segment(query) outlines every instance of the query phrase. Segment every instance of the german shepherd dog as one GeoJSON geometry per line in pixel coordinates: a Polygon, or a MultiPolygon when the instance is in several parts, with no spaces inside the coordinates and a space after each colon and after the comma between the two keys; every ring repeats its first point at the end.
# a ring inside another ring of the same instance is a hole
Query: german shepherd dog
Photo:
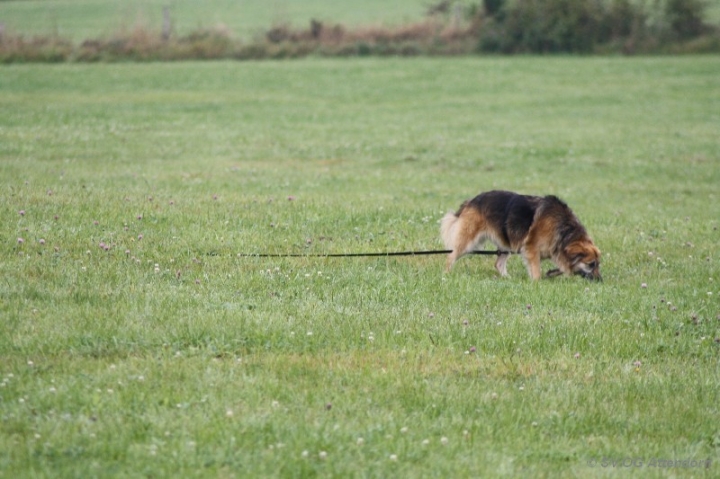
{"type": "Polygon", "coordinates": [[[582,225],[566,203],[555,196],[528,196],[506,191],[495,191],[485,192],[463,203],[456,213],[448,212],[441,222],[441,236],[446,248],[452,251],[447,258],[446,271],[462,256],[473,251],[478,245],[488,240],[495,244],[499,251],[495,266],[501,276],[507,276],[506,264],[510,252],[521,254],[531,278],[536,281],[541,278],[541,259],[551,259],[557,267],[547,272],[548,277],[577,274],[592,280],[602,281],[599,269],[600,252],[582,225]]]}

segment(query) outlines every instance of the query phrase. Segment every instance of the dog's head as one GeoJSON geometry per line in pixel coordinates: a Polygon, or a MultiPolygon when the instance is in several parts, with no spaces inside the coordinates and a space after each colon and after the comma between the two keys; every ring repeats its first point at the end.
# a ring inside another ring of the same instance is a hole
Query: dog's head
{"type": "Polygon", "coordinates": [[[571,243],[566,249],[565,252],[570,262],[571,269],[574,274],[580,275],[589,280],[602,281],[602,279],[599,268],[600,264],[600,251],[589,238],[571,243]]]}

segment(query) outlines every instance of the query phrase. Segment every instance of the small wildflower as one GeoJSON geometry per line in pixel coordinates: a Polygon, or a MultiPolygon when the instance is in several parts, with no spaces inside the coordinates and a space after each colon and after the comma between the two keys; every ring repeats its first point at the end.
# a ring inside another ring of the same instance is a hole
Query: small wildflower
{"type": "Polygon", "coordinates": [[[320,451],[318,456],[321,460],[325,460],[327,457],[327,452],[325,451],[320,451]]]}
{"type": "Polygon", "coordinates": [[[25,210],[21,210],[18,212],[20,216],[24,216],[25,214],[25,210]]]}
{"type": "Polygon", "coordinates": [[[647,283],[641,283],[641,288],[646,289],[647,287],[647,283]]]}
{"type": "Polygon", "coordinates": [[[297,197],[291,195],[287,197],[287,200],[290,201],[294,201],[296,198],[297,197]]]}
{"type": "Polygon", "coordinates": [[[421,443],[422,446],[425,446],[429,445],[430,442],[429,439],[424,439],[421,443]]]}
{"type": "Polygon", "coordinates": [[[138,240],[142,240],[143,238],[143,234],[139,234],[137,238],[138,240]]]}
{"type": "Polygon", "coordinates": [[[638,360],[636,360],[633,364],[635,368],[640,368],[642,364],[642,362],[638,360]]]}
{"type": "Polygon", "coordinates": [[[442,445],[447,445],[449,442],[448,438],[444,436],[442,437],[441,437],[440,441],[442,445]]]}
{"type": "Polygon", "coordinates": [[[22,237],[18,237],[17,240],[18,244],[22,244],[24,243],[24,239],[22,237]]]}
{"type": "Polygon", "coordinates": [[[429,318],[434,318],[435,314],[434,312],[430,312],[428,315],[429,318]]]}
{"type": "Polygon", "coordinates": [[[469,351],[471,354],[476,352],[476,348],[477,347],[473,346],[469,348],[469,351]]]}
{"type": "Polygon", "coordinates": [[[402,427],[400,430],[401,433],[404,434],[408,432],[408,428],[406,427],[402,427]]]}
{"type": "Polygon", "coordinates": [[[468,320],[466,319],[464,320],[463,321],[463,326],[468,326],[469,324],[468,320]]]}
{"type": "Polygon", "coordinates": [[[45,245],[45,239],[40,238],[42,239],[39,240],[39,244],[41,245],[45,245]]]}
{"type": "Polygon", "coordinates": [[[93,223],[93,225],[97,226],[98,224],[99,226],[99,222],[96,220],[94,220],[93,223]]]}
{"type": "Polygon", "coordinates": [[[273,400],[271,404],[272,407],[275,408],[279,407],[279,402],[277,400],[273,400]]]}
{"type": "Polygon", "coordinates": [[[395,454],[391,454],[389,457],[390,460],[393,461],[397,461],[397,455],[395,454]]]}
{"type": "Polygon", "coordinates": [[[531,424],[532,427],[537,427],[538,425],[539,424],[535,421],[534,420],[531,424]]]}
{"type": "Polygon", "coordinates": [[[233,417],[233,411],[231,409],[227,409],[225,414],[227,418],[233,417]]]}
{"type": "Polygon", "coordinates": [[[218,195],[216,194],[215,193],[212,197],[213,200],[217,200],[218,199],[218,195]]]}
{"type": "Polygon", "coordinates": [[[332,408],[332,403],[328,403],[330,402],[326,403],[325,408],[327,410],[331,410],[332,408]]]}
{"type": "Polygon", "coordinates": [[[307,458],[309,456],[309,452],[307,450],[303,450],[301,454],[302,459],[303,458],[307,458]]]}
{"type": "Polygon", "coordinates": [[[574,356],[575,359],[580,359],[581,356],[579,352],[576,352],[574,356]]]}
{"type": "Polygon", "coordinates": [[[494,393],[491,393],[491,399],[496,400],[498,399],[498,394],[496,392],[492,392],[494,393]]]}
{"type": "Polygon", "coordinates": [[[358,437],[356,441],[356,443],[359,447],[360,446],[364,445],[364,438],[362,437],[358,437]]]}
{"type": "Polygon", "coordinates": [[[142,220],[143,218],[143,216],[141,215],[137,215],[137,220],[142,220]]]}

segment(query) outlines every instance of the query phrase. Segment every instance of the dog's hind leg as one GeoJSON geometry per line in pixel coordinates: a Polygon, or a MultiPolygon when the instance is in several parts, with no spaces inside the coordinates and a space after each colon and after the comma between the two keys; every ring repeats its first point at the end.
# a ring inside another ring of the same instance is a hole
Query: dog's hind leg
{"type": "Polygon", "coordinates": [[[509,253],[503,252],[498,254],[495,264],[496,269],[502,277],[508,276],[506,267],[507,261],[509,257],[509,253]]]}
{"type": "Polygon", "coordinates": [[[479,233],[481,225],[473,215],[472,209],[469,214],[466,209],[459,216],[449,213],[443,218],[441,227],[442,237],[446,248],[453,251],[448,256],[445,265],[445,271],[450,271],[454,263],[463,256],[472,251],[481,239],[479,233]]]}
{"type": "Polygon", "coordinates": [[[466,233],[466,231],[461,230],[459,234],[454,238],[454,242],[451,253],[448,255],[446,263],[446,272],[449,272],[455,262],[461,257],[473,250],[477,241],[466,233]]]}

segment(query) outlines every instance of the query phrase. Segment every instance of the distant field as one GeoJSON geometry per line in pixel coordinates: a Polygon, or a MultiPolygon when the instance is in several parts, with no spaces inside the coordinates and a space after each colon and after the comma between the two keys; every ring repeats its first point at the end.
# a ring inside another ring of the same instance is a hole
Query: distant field
{"type": "MultiPolygon", "coordinates": [[[[188,0],[132,0],[120,2],[109,0],[73,0],[59,1],[37,0],[0,1],[0,21],[14,32],[30,34],[43,34],[56,33],[77,42],[90,38],[104,37],[117,32],[140,26],[160,31],[162,22],[162,10],[165,5],[170,7],[175,32],[182,35],[199,28],[225,25],[234,35],[248,39],[275,24],[288,23],[294,26],[306,26],[311,19],[354,26],[363,25],[394,25],[421,20],[431,2],[420,0],[403,0],[390,2],[379,0],[365,0],[349,3],[326,0],[279,0],[267,2],[240,0],[210,0],[206,1],[188,0]]],[[[720,0],[707,0],[707,20],[716,24],[720,22],[720,0]]],[[[461,3],[474,3],[467,0],[461,3]]]]}
{"type": "Polygon", "coordinates": [[[0,423],[0,477],[716,477],[720,475],[720,218],[718,211],[720,176],[720,57],[510,58],[321,60],[134,64],[11,65],[0,68],[0,423]],[[442,274],[444,258],[264,259],[236,257],[241,252],[356,252],[438,248],[438,219],[465,199],[491,187],[561,196],[571,205],[603,251],[603,284],[591,284],[579,278],[529,281],[519,258],[509,259],[510,278],[498,279],[489,258],[463,258],[451,274],[442,274]]]}
{"type": "Polygon", "coordinates": [[[235,34],[247,39],[277,23],[289,23],[295,26],[306,26],[312,18],[320,20],[351,25],[382,24],[392,25],[421,18],[426,10],[426,3],[420,0],[405,0],[389,2],[378,0],[365,0],[350,3],[322,0],[281,0],[268,2],[223,0],[198,1],[194,0],[153,0],[143,1],[133,0],[120,2],[108,0],[48,1],[0,1],[0,22],[4,22],[8,28],[21,33],[38,34],[56,33],[77,41],[104,36],[139,25],[159,31],[162,23],[162,8],[169,5],[176,33],[181,34],[203,27],[226,26],[235,34]]]}

